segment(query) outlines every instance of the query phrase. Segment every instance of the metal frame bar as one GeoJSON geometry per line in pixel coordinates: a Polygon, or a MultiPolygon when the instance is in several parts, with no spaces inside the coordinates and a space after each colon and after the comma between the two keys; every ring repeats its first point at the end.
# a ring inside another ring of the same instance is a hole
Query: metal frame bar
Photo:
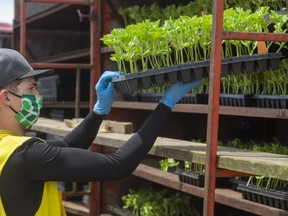
{"type": "MultiPolygon", "coordinates": [[[[102,0],[91,0],[91,11],[90,11],[92,19],[95,18],[90,23],[90,38],[91,42],[90,49],[90,60],[92,68],[90,75],[90,109],[92,109],[96,101],[96,93],[94,87],[98,80],[101,74],[102,65],[101,62],[101,49],[100,38],[102,35],[102,0]]],[[[102,202],[101,201],[101,182],[91,182],[90,185],[91,194],[89,202],[90,210],[90,215],[93,216],[100,215],[101,211],[102,202]],[[99,205],[95,205],[96,202],[99,205]]],[[[94,145],[93,151],[97,152],[101,152],[101,146],[97,145],[94,145]]]]}
{"type": "Polygon", "coordinates": [[[205,188],[203,212],[203,216],[214,215],[215,185],[216,178],[217,156],[218,129],[219,123],[219,107],[220,89],[221,67],[222,53],[221,55],[222,47],[221,39],[223,28],[223,20],[224,0],[213,0],[213,12],[212,33],[211,58],[210,62],[209,85],[208,113],[207,122],[207,143],[206,156],[207,154],[205,165],[206,169],[205,176],[205,188]]]}
{"type": "Polygon", "coordinates": [[[222,38],[226,40],[244,40],[263,41],[272,41],[283,42],[288,41],[288,35],[286,34],[268,33],[258,33],[252,32],[254,33],[248,32],[230,32],[224,31],[223,34],[222,38]]]}
{"type": "Polygon", "coordinates": [[[27,1],[23,0],[21,2],[21,14],[20,19],[21,17],[20,24],[21,22],[20,37],[20,51],[23,56],[26,57],[26,2],[27,1]]]}
{"type": "Polygon", "coordinates": [[[81,5],[90,5],[91,3],[91,1],[89,0],[26,0],[26,2],[44,3],[51,3],[66,4],[81,5]]]}
{"type": "Polygon", "coordinates": [[[91,69],[91,65],[89,64],[81,64],[65,63],[31,63],[31,66],[34,68],[43,68],[60,69],[75,69],[80,68],[87,69],[91,69]]]}

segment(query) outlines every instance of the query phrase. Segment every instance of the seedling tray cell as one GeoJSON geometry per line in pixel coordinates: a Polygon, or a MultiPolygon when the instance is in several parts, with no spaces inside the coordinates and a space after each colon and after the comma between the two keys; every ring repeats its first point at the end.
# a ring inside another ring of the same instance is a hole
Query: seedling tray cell
{"type": "MultiPolygon", "coordinates": [[[[199,61],[201,62],[187,63],[179,65],[175,65],[170,67],[165,67],[158,69],[153,69],[143,72],[136,73],[124,75],[112,79],[112,81],[115,85],[115,88],[118,93],[131,93],[137,90],[144,89],[148,89],[155,85],[160,87],[164,85],[164,83],[173,84],[177,82],[186,82],[192,80],[200,80],[209,76],[210,69],[210,61],[199,61]]],[[[224,76],[232,74],[236,75],[243,72],[263,72],[267,70],[276,70],[279,66],[279,60],[284,57],[282,53],[274,53],[259,55],[236,57],[222,59],[221,76],[224,76]]]]}
{"type": "Polygon", "coordinates": [[[276,58],[274,59],[270,59],[269,64],[269,69],[272,70],[277,70],[279,67],[280,61],[279,57],[278,59],[276,58]]]}
{"type": "Polygon", "coordinates": [[[254,70],[255,65],[253,64],[256,62],[252,61],[246,61],[245,63],[244,61],[244,66],[243,70],[247,73],[252,73],[254,70]]]}
{"type": "Polygon", "coordinates": [[[148,89],[152,87],[153,83],[152,84],[152,80],[151,78],[153,77],[148,76],[146,77],[141,78],[143,79],[138,80],[138,84],[140,87],[140,88],[144,89],[148,89]]]}
{"type": "Polygon", "coordinates": [[[192,73],[195,80],[200,80],[204,77],[208,77],[207,71],[203,69],[205,68],[201,67],[199,68],[193,68],[193,72],[192,73]]]}
{"type": "Polygon", "coordinates": [[[268,61],[267,59],[262,59],[257,61],[257,66],[255,67],[259,70],[256,71],[260,72],[263,72],[267,70],[268,68],[269,70],[269,66],[267,65],[268,61]]]}
{"type": "Polygon", "coordinates": [[[232,73],[235,74],[239,74],[242,70],[242,62],[234,62],[232,65],[232,73]]]}
{"type": "Polygon", "coordinates": [[[181,82],[187,82],[191,80],[191,77],[190,72],[191,74],[191,69],[182,69],[184,70],[180,70],[178,73],[178,78],[177,80],[181,82]]]}
{"type": "MultiPolygon", "coordinates": [[[[222,63],[221,70],[221,75],[224,76],[229,75],[229,70],[230,72],[229,68],[229,64],[227,63],[222,63]]],[[[207,72],[207,76],[208,78],[209,71],[207,72]]]]}
{"type": "Polygon", "coordinates": [[[168,84],[173,84],[177,83],[177,71],[172,71],[174,72],[166,73],[165,76],[165,82],[168,84]]]}
{"type": "Polygon", "coordinates": [[[153,76],[152,77],[152,84],[153,86],[157,86],[162,87],[165,83],[164,75],[166,74],[161,73],[163,74],[157,74],[153,76]]]}

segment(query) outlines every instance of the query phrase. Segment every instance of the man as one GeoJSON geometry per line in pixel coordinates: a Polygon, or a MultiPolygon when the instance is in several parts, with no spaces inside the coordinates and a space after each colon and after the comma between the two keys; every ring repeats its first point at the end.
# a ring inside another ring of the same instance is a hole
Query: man
{"type": "Polygon", "coordinates": [[[120,72],[104,72],[96,85],[97,101],[93,109],[86,117],[83,122],[60,141],[45,141],[35,137],[28,137],[24,136],[25,129],[29,128],[37,121],[42,105],[42,98],[36,89],[38,77],[50,74],[53,70],[33,70],[21,54],[11,49],[0,49],[0,199],[0,215],[17,216],[28,216],[32,215],[49,216],[65,215],[61,200],[58,194],[56,181],[100,181],[122,179],[130,175],[149,151],[156,139],[167,117],[175,105],[185,94],[198,85],[200,81],[194,81],[184,84],[178,83],[170,87],[165,93],[156,109],[152,112],[143,125],[123,146],[110,155],[95,153],[87,150],[94,140],[104,116],[109,114],[113,101],[113,87],[112,78],[118,76],[120,72]]]}

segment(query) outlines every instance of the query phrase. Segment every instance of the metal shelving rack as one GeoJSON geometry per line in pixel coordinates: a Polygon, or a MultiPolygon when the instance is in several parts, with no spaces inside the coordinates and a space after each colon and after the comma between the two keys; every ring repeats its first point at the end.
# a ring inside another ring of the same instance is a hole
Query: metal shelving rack
{"type": "MultiPolygon", "coordinates": [[[[213,26],[212,45],[210,65],[210,75],[209,98],[208,105],[176,105],[174,111],[176,112],[199,113],[203,113],[208,115],[207,128],[207,140],[205,186],[203,194],[204,201],[203,212],[203,216],[210,216],[214,215],[215,195],[215,181],[217,174],[217,148],[219,120],[219,115],[255,116],[254,114],[258,112],[257,117],[282,118],[286,119],[288,116],[285,110],[271,109],[263,111],[263,109],[251,108],[247,113],[247,108],[232,108],[219,107],[220,85],[221,57],[222,40],[244,40],[267,41],[288,41],[288,36],[283,34],[265,33],[223,32],[223,22],[224,0],[213,0],[213,26]]],[[[58,68],[75,69],[77,72],[77,77],[75,105],[75,118],[79,113],[80,106],[79,93],[79,84],[80,69],[85,68],[90,69],[90,100],[89,107],[91,108],[95,101],[95,95],[94,86],[101,74],[101,64],[96,64],[101,62],[101,51],[100,38],[102,34],[102,15],[101,11],[103,0],[21,0],[21,52],[25,57],[26,53],[26,2],[86,5],[90,6],[90,64],[73,64],[51,63],[35,63],[31,65],[36,68],[42,68],[46,67],[58,69],[58,68]]],[[[154,109],[156,105],[143,103],[139,104],[134,102],[115,102],[113,105],[114,108],[128,108],[150,110],[154,109]]],[[[91,203],[100,203],[100,183],[93,183],[91,187],[91,203]]],[[[100,210],[99,205],[90,206],[90,215],[100,215],[100,210]]],[[[233,175],[233,171],[227,171],[225,175],[233,175]]],[[[92,149],[95,151],[101,151],[99,146],[92,149]]]]}
{"type": "Polygon", "coordinates": [[[216,175],[217,159],[217,146],[218,138],[219,116],[219,107],[221,62],[221,56],[222,40],[243,40],[266,41],[288,41],[288,36],[283,34],[267,33],[255,33],[233,32],[223,32],[223,25],[224,0],[213,0],[213,8],[212,39],[212,44],[210,66],[210,73],[209,78],[210,82],[209,89],[208,112],[207,131],[207,142],[206,161],[205,165],[206,169],[205,178],[205,190],[203,212],[203,216],[210,216],[214,215],[215,186],[216,175]]]}

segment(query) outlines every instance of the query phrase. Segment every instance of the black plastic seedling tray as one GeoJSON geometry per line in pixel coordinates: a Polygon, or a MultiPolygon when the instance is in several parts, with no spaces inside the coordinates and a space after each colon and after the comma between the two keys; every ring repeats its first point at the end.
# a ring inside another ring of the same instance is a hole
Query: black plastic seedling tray
{"type": "Polygon", "coordinates": [[[245,107],[251,107],[251,105],[252,95],[234,94],[220,94],[220,105],[224,106],[228,106],[245,107]]]}
{"type": "MultiPolygon", "coordinates": [[[[177,82],[187,82],[193,80],[200,80],[209,76],[210,60],[204,61],[171,66],[172,67],[165,67],[158,69],[154,69],[143,72],[136,73],[124,75],[115,78],[111,81],[115,84],[115,88],[118,93],[131,93],[137,90],[144,89],[148,89],[152,87],[160,87],[165,84],[173,84],[177,82]]],[[[268,53],[270,54],[257,55],[238,57],[226,58],[222,60],[221,76],[224,76],[233,74],[235,75],[244,72],[248,73],[257,72],[263,72],[267,70],[274,70],[278,69],[279,65],[280,59],[284,57],[282,53],[268,53]]]]}
{"type": "MultiPolygon", "coordinates": [[[[186,183],[192,185],[199,187],[204,187],[205,181],[205,175],[203,174],[196,173],[189,171],[183,170],[179,168],[178,167],[175,171],[175,173],[179,175],[179,178],[180,182],[186,183]]],[[[228,183],[229,178],[227,177],[216,177],[216,187],[226,187],[228,183]]]]}
{"type": "Polygon", "coordinates": [[[286,95],[253,95],[252,99],[251,97],[253,107],[268,108],[287,109],[288,107],[288,96],[286,95]]]}
{"type": "Polygon", "coordinates": [[[278,191],[274,191],[266,189],[258,188],[241,184],[237,187],[242,193],[242,198],[251,201],[261,204],[267,205],[276,208],[284,210],[288,210],[288,194],[284,192],[278,191]]]}

